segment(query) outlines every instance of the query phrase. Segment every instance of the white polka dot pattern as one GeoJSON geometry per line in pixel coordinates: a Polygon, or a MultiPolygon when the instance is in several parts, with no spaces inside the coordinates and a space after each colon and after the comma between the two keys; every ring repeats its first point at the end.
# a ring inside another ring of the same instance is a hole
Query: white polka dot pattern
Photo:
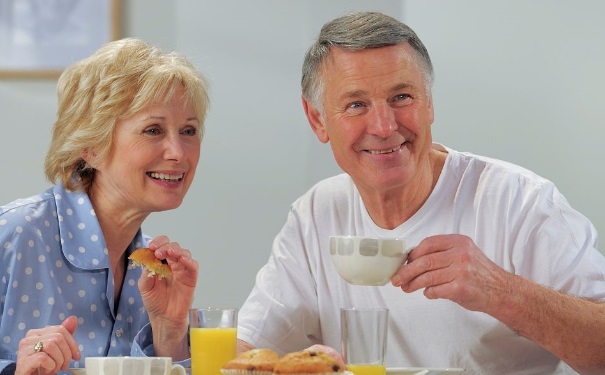
{"type": "MultiPolygon", "coordinates": [[[[133,355],[132,350],[147,350],[152,344],[148,318],[143,307],[137,283],[141,271],[139,267],[127,270],[117,311],[115,311],[113,280],[109,267],[106,245],[93,208],[86,194],[66,192],[60,184],[37,196],[18,200],[0,207],[0,297],[2,312],[0,328],[0,369],[7,363],[15,360],[19,342],[28,330],[58,324],[70,315],[77,315],[79,326],[74,335],[83,355],[81,362],[72,361],[69,367],[83,367],[85,356],[111,355],[116,356],[133,355]]],[[[139,232],[128,250],[131,251],[138,247],[147,246],[150,239],[139,232]]]]}

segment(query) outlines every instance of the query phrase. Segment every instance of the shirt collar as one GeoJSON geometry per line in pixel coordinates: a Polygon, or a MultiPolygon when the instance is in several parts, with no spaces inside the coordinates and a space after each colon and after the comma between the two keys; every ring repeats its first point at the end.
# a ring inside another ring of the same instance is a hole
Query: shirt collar
{"type": "MultiPolygon", "coordinates": [[[[53,193],[56,205],[56,213],[59,224],[59,239],[64,255],[68,262],[79,268],[86,269],[101,269],[110,267],[107,246],[102,231],[91,202],[86,192],[74,192],[66,190],[60,183],[53,188],[53,193]]],[[[137,248],[142,247],[145,242],[140,227],[127,250],[127,256],[137,248]]]]}

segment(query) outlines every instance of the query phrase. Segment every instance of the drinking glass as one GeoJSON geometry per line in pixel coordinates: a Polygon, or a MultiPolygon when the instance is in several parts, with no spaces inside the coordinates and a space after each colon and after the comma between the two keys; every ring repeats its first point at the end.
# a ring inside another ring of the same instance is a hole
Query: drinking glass
{"type": "Polygon", "coordinates": [[[237,337],[237,318],[238,310],[234,308],[192,308],[190,311],[190,334],[191,356],[191,365],[192,375],[221,375],[220,368],[228,361],[235,358],[237,337]]]}
{"type": "Polygon", "coordinates": [[[347,369],[357,375],[386,375],[386,369],[384,361],[386,349],[388,318],[388,309],[384,308],[343,308],[341,311],[341,337],[342,355],[344,360],[347,365],[347,369]]]}

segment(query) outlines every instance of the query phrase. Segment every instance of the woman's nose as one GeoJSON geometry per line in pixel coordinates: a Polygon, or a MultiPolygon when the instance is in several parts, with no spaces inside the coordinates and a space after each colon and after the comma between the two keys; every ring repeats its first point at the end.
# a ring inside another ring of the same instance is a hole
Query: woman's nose
{"type": "Polygon", "coordinates": [[[174,136],[170,136],[166,138],[165,143],[165,152],[164,154],[166,159],[173,160],[182,160],[185,153],[185,148],[183,142],[178,135],[174,136]]]}

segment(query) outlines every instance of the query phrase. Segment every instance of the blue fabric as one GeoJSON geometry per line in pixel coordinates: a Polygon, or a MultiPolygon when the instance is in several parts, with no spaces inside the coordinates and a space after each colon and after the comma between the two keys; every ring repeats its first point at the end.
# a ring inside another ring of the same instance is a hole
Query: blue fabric
{"type": "MultiPolygon", "coordinates": [[[[153,355],[152,335],[151,328],[137,285],[142,269],[128,267],[124,280],[118,306],[115,311],[114,283],[105,241],[93,208],[87,194],[66,191],[61,185],[57,185],[39,195],[15,201],[0,208],[0,310],[2,314],[0,322],[0,370],[16,360],[18,345],[28,330],[58,324],[71,315],[77,316],[79,325],[74,335],[82,355],[81,361],[71,361],[70,367],[84,367],[84,358],[88,356],[134,356],[153,355]]],[[[128,255],[136,248],[148,246],[150,239],[139,231],[128,248],[128,255]]]]}

